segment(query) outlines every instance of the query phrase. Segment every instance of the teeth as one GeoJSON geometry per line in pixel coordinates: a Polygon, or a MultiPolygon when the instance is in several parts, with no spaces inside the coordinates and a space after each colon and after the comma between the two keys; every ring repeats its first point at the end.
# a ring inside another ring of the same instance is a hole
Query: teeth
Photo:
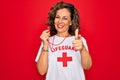
{"type": "Polygon", "coordinates": [[[61,27],[63,26],[58,26],[61,27]]]}
{"type": "Polygon", "coordinates": [[[62,25],[58,25],[58,28],[62,28],[63,26],[62,25]]]}

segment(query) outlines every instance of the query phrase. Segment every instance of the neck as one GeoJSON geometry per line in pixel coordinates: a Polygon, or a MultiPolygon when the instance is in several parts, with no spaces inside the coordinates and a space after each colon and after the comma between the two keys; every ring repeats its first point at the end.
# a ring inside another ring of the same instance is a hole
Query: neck
{"type": "Polygon", "coordinates": [[[64,37],[69,37],[71,35],[68,33],[57,33],[56,35],[60,37],[66,38],[64,37]]]}

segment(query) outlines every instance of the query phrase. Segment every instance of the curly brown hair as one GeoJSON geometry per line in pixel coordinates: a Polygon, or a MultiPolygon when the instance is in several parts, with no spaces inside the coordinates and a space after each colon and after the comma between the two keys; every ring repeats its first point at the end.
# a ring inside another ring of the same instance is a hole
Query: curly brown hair
{"type": "Polygon", "coordinates": [[[70,35],[75,35],[75,31],[78,27],[78,30],[80,28],[79,25],[80,25],[79,22],[79,15],[77,9],[73,6],[75,5],[63,2],[58,2],[57,4],[52,7],[51,8],[49,13],[48,14],[48,20],[46,24],[48,26],[50,26],[50,35],[52,36],[56,34],[57,34],[57,30],[55,28],[54,21],[56,14],[59,9],[63,9],[64,8],[68,9],[68,10],[70,13],[71,20],[72,22],[72,26],[71,24],[68,31],[70,35]]]}

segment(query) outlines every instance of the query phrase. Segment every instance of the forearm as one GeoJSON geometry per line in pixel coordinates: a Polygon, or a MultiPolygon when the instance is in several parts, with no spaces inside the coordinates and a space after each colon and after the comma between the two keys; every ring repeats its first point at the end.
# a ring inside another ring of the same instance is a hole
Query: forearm
{"type": "Polygon", "coordinates": [[[48,66],[48,52],[46,51],[42,51],[39,59],[37,63],[37,67],[38,71],[41,75],[43,75],[47,72],[48,66]]]}
{"type": "Polygon", "coordinates": [[[92,65],[92,61],[91,57],[89,53],[83,45],[83,49],[79,52],[81,52],[81,59],[82,65],[84,69],[90,69],[92,65]]]}

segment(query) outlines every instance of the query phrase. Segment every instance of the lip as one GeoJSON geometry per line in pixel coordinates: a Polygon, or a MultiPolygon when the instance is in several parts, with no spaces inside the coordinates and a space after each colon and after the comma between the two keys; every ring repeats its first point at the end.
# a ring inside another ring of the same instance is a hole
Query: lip
{"type": "Polygon", "coordinates": [[[61,29],[62,28],[65,26],[58,24],[57,23],[57,27],[61,29]]]}

